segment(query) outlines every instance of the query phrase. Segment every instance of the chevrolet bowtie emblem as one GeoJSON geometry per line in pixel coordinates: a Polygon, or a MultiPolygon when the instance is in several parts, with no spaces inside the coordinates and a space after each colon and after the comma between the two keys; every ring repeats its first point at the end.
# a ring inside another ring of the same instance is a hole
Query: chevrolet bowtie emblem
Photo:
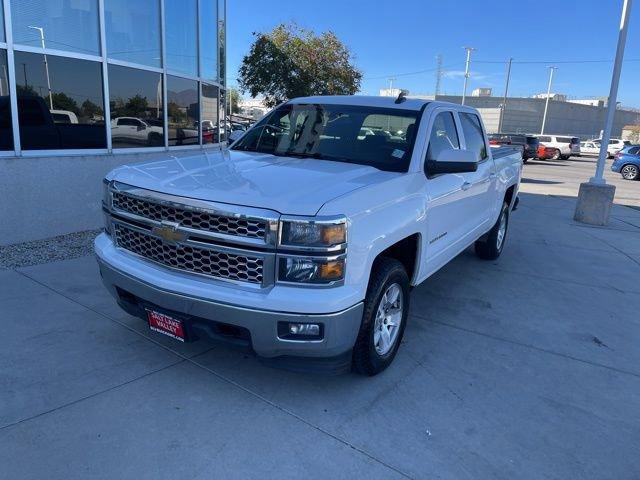
{"type": "Polygon", "coordinates": [[[178,230],[179,224],[175,223],[162,222],[162,226],[154,227],[152,232],[155,236],[159,237],[168,243],[178,243],[186,240],[186,235],[178,230]]]}

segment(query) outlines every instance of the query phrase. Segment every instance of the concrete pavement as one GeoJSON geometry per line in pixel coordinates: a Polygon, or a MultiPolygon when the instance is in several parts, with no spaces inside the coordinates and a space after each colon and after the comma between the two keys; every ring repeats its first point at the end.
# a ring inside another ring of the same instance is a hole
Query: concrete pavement
{"type": "Polygon", "coordinates": [[[393,367],[377,377],[302,375],[265,367],[253,356],[229,346],[203,342],[182,345],[149,332],[144,323],[121,312],[101,286],[94,260],[90,257],[0,272],[0,312],[5,340],[0,355],[0,477],[13,479],[160,478],[279,478],[606,479],[640,478],[640,314],[640,211],[616,204],[609,228],[585,227],[571,222],[575,199],[524,193],[519,210],[514,213],[504,254],[497,262],[482,262],[468,250],[413,292],[411,314],[404,341],[393,367]]]}

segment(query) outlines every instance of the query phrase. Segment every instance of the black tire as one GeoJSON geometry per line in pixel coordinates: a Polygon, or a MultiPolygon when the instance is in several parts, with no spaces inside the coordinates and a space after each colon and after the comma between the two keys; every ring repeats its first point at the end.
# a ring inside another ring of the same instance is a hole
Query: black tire
{"type": "Polygon", "coordinates": [[[620,171],[622,176],[626,180],[636,180],[640,179],[640,169],[637,165],[631,164],[623,165],[620,171]]]}
{"type": "Polygon", "coordinates": [[[523,164],[526,164],[528,162],[528,158],[523,158],[523,164]]]}
{"type": "Polygon", "coordinates": [[[562,157],[559,150],[556,149],[552,157],[551,156],[551,160],[557,160],[562,158],[562,157]]]}
{"type": "Polygon", "coordinates": [[[406,325],[409,307],[409,278],[403,265],[395,259],[380,257],[374,263],[365,299],[363,317],[359,333],[353,350],[352,363],[353,370],[360,374],[371,376],[378,374],[387,368],[393,361],[400,345],[406,325]],[[376,350],[374,339],[374,330],[377,311],[384,294],[394,284],[398,284],[401,290],[402,300],[402,315],[398,331],[391,349],[384,355],[380,355],[376,350]]]}
{"type": "Polygon", "coordinates": [[[479,258],[487,260],[496,260],[501,254],[505,245],[508,230],[509,218],[509,205],[505,202],[501,210],[500,214],[496,223],[488,233],[474,244],[476,254],[479,258]],[[504,234],[501,241],[499,241],[499,232],[501,227],[503,216],[505,221],[504,230],[504,234]]]}

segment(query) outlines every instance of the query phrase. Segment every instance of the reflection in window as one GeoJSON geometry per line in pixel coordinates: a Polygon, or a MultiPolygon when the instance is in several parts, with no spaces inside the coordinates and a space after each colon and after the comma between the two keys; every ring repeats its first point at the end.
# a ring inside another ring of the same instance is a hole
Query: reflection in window
{"type": "Polygon", "coordinates": [[[219,67],[219,81],[223,86],[226,85],[226,73],[225,69],[226,63],[226,0],[218,0],[218,37],[219,59],[218,65],[219,67]]]}
{"type": "Polygon", "coordinates": [[[157,73],[113,65],[109,65],[109,75],[111,130],[113,148],[124,148],[140,146],[164,146],[163,110],[162,105],[162,75],[157,73]]]}
{"type": "Polygon", "coordinates": [[[199,140],[198,121],[199,117],[198,96],[198,83],[195,81],[172,76],[167,76],[167,94],[168,124],[169,146],[198,144],[199,140]]]}
{"type": "Polygon", "coordinates": [[[160,9],[158,0],[110,0],[105,3],[105,21],[107,48],[107,54],[109,58],[161,68],[160,32],[160,9]]]}
{"type": "Polygon", "coordinates": [[[488,157],[484,137],[484,133],[482,129],[482,125],[477,115],[466,113],[459,113],[460,121],[464,134],[466,145],[466,149],[477,153],[477,160],[480,161],[488,157]]]}
{"type": "Polygon", "coordinates": [[[21,144],[23,149],[67,149],[106,148],[106,137],[104,123],[104,102],[102,88],[101,64],[97,62],[15,51],[16,83],[21,144]]]}
{"type": "Polygon", "coordinates": [[[230,132],[230,127],[227,122],[227,95],[225,90],[221,90],[220,97],[219,119],[220,129],[220,137],[219,141],[224,142],[230,132]]]}
{"type": "Polygon", "coordinates": [[[5,50],[0,49],[0,150],[13,150],[13,140],[12,129],[11,110],[9,93],[8,76],[7,56],[5,50]]]}
{"type": "Polygon", "coordinates": [[[6,41],[4,29],[4,18],[3,5],[1,1],[0,3],[0,42],[4,42],[6,41]]]}
{"type": "Polygon", "coordinates": [[[47,48],[87,54],[99,55],[98,0],[11,0],[11,12],[14,43],[36,47],[40,47],[44,44],[47,48]]]}
{"type": "Polygon", "coordinates": [[[202,135],[204,144],[211,143],[219,143],[218,132],[218,87],[212,85],[202,84],[202,97],[201,101],[202,115],[202,135]]]}
{"type": "Polygon", "coordinates": [[[217,38],[218,34],[216,26],[217,24],[217,0],[201,0],[200,5],[200,66],[200,76],[210,80],[217,81],[218,76],[217,67],[217,57],[218,53],[217,48],[218,42],[217,38]]]}
{"type": "Polygon", "coordinates": [[[197,40],[197,0],[165,0],[166,44],[166,54],[167,68],[170,70],[183,73],[194,76],[198,75],[197,40]]]}

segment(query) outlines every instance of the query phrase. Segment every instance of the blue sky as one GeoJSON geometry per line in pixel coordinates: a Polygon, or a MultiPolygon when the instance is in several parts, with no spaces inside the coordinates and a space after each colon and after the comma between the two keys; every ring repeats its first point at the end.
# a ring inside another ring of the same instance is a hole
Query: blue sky
{"type": "MultiPolygon", "coordinates": [[[[252,32],[268,31],[279,23],[292,21],[318,32],[332,29],[352,51],[356,64],[364,74],[362,93],[377,95],[379,90],[388,86],[388,77],[397,76],[394,86],[408,89],[413,93],[433,93],[435,86],[436,55],[441,54],[446,72],[441,89],[442,93],[460,94],[462,89],[465,53],[462,47],[468,45],[476,48],[472,58],[470,89],[491,86],[498,95],[503,93],[507,59],[540,63],[513,63],[510,95],[525,96],[546,91],[549,65],[557,64],[553,91],[576,97],[608,95],[623,0],[447,0],[407,0],[400,2],[364,0],[321,0],[311,1],[289,0],[228,0],[228,64],[230,85],[236,84],[237,70],[253,39],[252,32]],[[400,75],[423,70],[430,71],[413,75],[400,75]],[[587,60],[591,63],[562,63],[587,60]]],[[[640,107],[640,4],[633,7],[618,100],[629,106],[640,107]]]]}

